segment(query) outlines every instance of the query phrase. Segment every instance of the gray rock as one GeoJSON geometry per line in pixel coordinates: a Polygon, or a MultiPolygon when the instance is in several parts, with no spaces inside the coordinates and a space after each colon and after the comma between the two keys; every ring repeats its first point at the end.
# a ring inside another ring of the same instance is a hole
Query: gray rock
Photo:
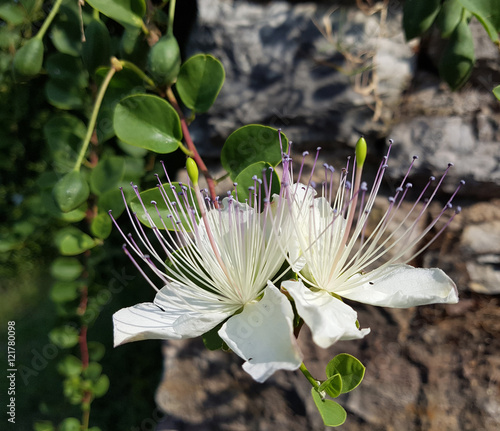
{"type": "MultiPolygon", "coordinates": [[[[211,53],[221,60],[226,70],[226,82],[215,104],[207,114],[199,117],[193,124],[193,133],[201,144],[204,155],[217,155],[221,147],[209,145],[206,136],[219,143],[235,129],[248,123],[260,123],[282,128],[289,137],[297,142],[306,142],[313,147],[318,144],[342,142],[354,145],[360,134],[380,134],[387,128],[379,121],[373,121],[374,112],[371,107],[378,101],[391,108],[397,105],[412,75],[414,54],[405,42],[401,28],[401,11],[397,9],[388,15],[386,22],[381,25],[380,14],[365,15],[356,7],[345,8],[329,4],[300,3],[296,4],[280,1],[261,3],[236,2],[231,0],[206,0],[199,3],[199,18],[188,48],[189,53],[202,52],[211,53]],[[375,91],[369,91],[359,83],[355,89],[356,71],[373,68],[370,76],[376,76],[375,91]],[[320,26],[324,33],[323,18],[332,26],[329,41],[320,31],[320,26]],[[348,62],[342,52],[351,59],[362,62],[348,62]]],[[[377,116],[386,117],[392,111],[385,109],[377,116]]]]}

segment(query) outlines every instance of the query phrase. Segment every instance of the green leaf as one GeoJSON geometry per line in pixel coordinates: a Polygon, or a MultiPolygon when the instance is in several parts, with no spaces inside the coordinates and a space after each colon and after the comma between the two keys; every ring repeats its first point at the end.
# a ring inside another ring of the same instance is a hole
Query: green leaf
{"type": "Polygon", "coordinates": [[[80,171],[72,171],[64,176],[55,184],[53,191],[53,196],[56,203],[63,212],[68,212],[75,209],[84,203],[88,199],[89,193],[89,188],[87,182],[80,171]]]}
{"type": "Polygon", "coordinates": [[[204,344],[206,348],[212,351],[222,349],[224,342],[218,333],[222,326],[226,322],[222,322],[213,328],[209,331],[202,335],[202,339],[204,344]]]}
{"type": "Polygon", "coordinates": [[[79,284],[75,282],[67,281],[58,281],[53,284],[50,291],[50,297],[54,302],[59,303],[69,302],[74,300],[79,297],[79,284]]]}
{"type": "Polygon", "coordinates": [[[342,425],[345,421],[347,416],[346,412],[342,406],[332,400],[322,398],[315,388],[311,388],[311,393],[314,401],[318,409],[323,420],[325,426],[329,426],[336,427],[342,425]]]}
{"type": "Polygon", "coordinates": [[[439,12],[441,4],[441,0],[406,0],[403,5],[403,27],[405,32],[406,40],[410,40],[421,35],[423,33],[429,29],[439,12]]]}
{"type": "Polygon", "coordinates": [[[91,361],[97,361],[101,360],[104,356],[105,352],[105,347],[102,343],[94,341],[89,341],[88,343],[88,347],[89,357],[91,361]]]}
{"type": "Polygon", "coordinates": [[[461,19],[462,15],[463,8],[458,0],[444,0],[440,11],[436,19],[436,24],[440,31],[443,38],[448,38],[459,23],[461,19]]]}
{"type": "MultiPolygon", "coordinates": [[[[157,187],[141,192],[140,194],[142,201],[152,220],[159,229],[164,229],[163,224],[158,216],[157,211],[152,201],[156,202],[160,214],[168,230],[176,230],[177,215],[173,215],[172,222],[169,216],[171,213],[166,206],[162,195],[157,187]]],[[[189,215],[183,216],[187,211],[184,199],[177,195],[182,191],[180,184],[173,181],[172,185],[175,187],[175,191],[171,189],[169,184],[163,184],[168,199],[174,203],[178,197],[182,208],[182,212],[177,204],[180,220],[184,228],[189,232],[191,231],[192,221],[189,215]]],[[[141,204],[137,197],[130,202],[130,207],[132,211],[137,213],[137,216],[144,225],[151,227],[147,217],[141,204]]],[[[194,190],[190,188],[187,192],[189,207],[196,207],[199,215],[199,209],[197,203],[194,199],[194,190]]]]}
{"type": "Polygon", "coordinates": [[[55,431],[55,429],[51,421],[38,421],[34,423],[34,431],[55,431]]]}
{"type": "MultiPolygon", "coordinates": [[[[58,11],[56,20],[51,27],[51,39],[54,45],[60,53],[67,54],[79,58],[82,47],[81,36],[81,28],[80,19],[76,7],[72,7],[68,5],[63,4],[58,11]]],[[[72,4],[76,6],[76,2],[72,4]]]]}
{"type": "Polygon", "coordinates": [[[32,77],[38,74],[42,67],[44,52],[44,46],[42,40],[37,38],[33,38],[23,45],[15,54],[13,62],[13,68],[16,79],[24,79],[32,77]]]}
{"type": "Polygon", "coordinates": [[[9,24],[13,26],[17,26],[23,24],[24,20],[26,19],[26,15],[24,10],[19,4],[13,3],[7,3],[0,5],[0,18],[7,22],[9,24]]]}
{"type": "Polygon", "coordinates": [[[326,368],[326,374],[329,378],[337,374],[340,374],[342,379],[342,386],[341,393],[345,393],[350,391],[357,387],[363,379],[365,371],[365,368],[359,360],[353,356],[346,353],[342,353],[334,357],[328,364],[326,368]]]}
{"type": "Polygon", "coordinates": [[[82,381],[80,376],[72,376],[67,378],[63,382],[63,391],[65,396],[71,404],[75,405],[81,403],[83,398],[83,394],[82,381]]]}
{"type": "MultiPolygon", "coordinates": [[[[280,190],[280,180],[274,169],[268,169],[272,168],[270,164],[265,162],[257,162],[247,167],[240,172],[234,180],[237,185],[238,200],[241,202],[245,202],[245,200],[249,199],[249,187],[255,187],[255,182],[254,177],[263,181],[260,187],[260,197],[261,204],[263,204],[263,200],[266,195],[266,184],[268,188],[271,183],[271,192],[270,197],[274,194],[279,194],[280,190]],[[263,170],[266,175],[266,181],[263,180],[263,170]]],[[[256,191],[259,187],[258,181],[256,185],[256,191]]],[[[255,195],[252,195],[252,200],[254,199],[255,195]]]]}
{"type": "Polygon", "coordinates": [[[58,430],[61,431],[80,431],[81,429],[80,427],[81,425],[79,420],[75,418],[70,417],[65,419],[59,424],[59,426],[58,430]]]}
{"type": "Polygon", "coordinates": [[[498,100],[500,100],[500,85],[496,86],[493,90],[493,93],[498,100]]]}
{"type": "Polygon", "coordinates": [[[459,0],[462,6],[469,11],[474,14],[481,23],[487,32],[490,38],[493,42],[497,42],[499,39],[498,33],[500,32],[500,6],[497,0],[459,0]]]}
{"type": "Polygon", "coordinates": [[[40,196],[33,197],[33,202],[39,201],[40,207],[43,213],[46,213],[58,219],[71,223],[77,222],[82,220],[86,217],[87,204],[85,203],[76,209],[68,212],[62,212],[57,205],[54,200],[51,191],[42,191],[40,196]]]}
{"type": "MultiPolygon", "coordinates": [[[[235,179],[246,167],[258,162],[267,162],[272,166],[276,166],[281,162],[282,158],[279,140],[278,130],[265,126],[252,124],[242,127],[233,132],[227,139],[222,149],[221,156],[221,162],[226,171],[230,173],[231,178],[235,179]]],[[[284,153],[288,150],[288,140],[285,135],[281,132],[281,139],[284,153]]]]}
{"type": "Polygon", "coordinates": [[[57,368],[58,372],[64,376],[67,377],[80,375],[82,368],[82,363],[80,359],[72,355],[67,355],[58,363],[57,368]]]}
{"type": "Polygon", "coordinates": [[[157,43],[153,46],[149,52],[148,59],[148,70],[156,84],[159,86],[172,84],[176,80],[179,73],[180,65],[181,62],[179,46],[176,39],[173,35],[165,35],[159,39],[157,43]]]}
{"type": "Polygon", "coordinates": [[[98,205],[98,211],[109,216],[108,213],[111,210],[115,218],[119,217],[125,209],[125,205],[120,190],[116,189],[117,190],[111,190],[103,194],[99,198],[98,205]]]}
{"type": "Polygon", "coordinates": [[[325,380],[318,388],[318,392],[326,392],[330,397],[334,398],[338,397],[342,392],[342,376],[338,373],[325,380]]]}
{"type": "Polygon", "coordinates": [[[451,89],[455,90],[461,87],[468,79],[472,71],[475,61],[473,36],[466,20],[462,20],[457,26],[453,32],[444,51],[439,64],[439,69],[440,77],[447,82],[451,89]]]}
{"type": "Polygon", "coordinates": [[[95,241],[89,236],[78,229],[72,226],[65,228],[56,233],[55,238],[55,242],[61,254],[65,256],[74,256],[92,248],[96,245],[95,241]]]}
{"type": "Polygon", "coordinates": [[[96,381],[101,375],[102,371],[102,367],[99,363],[95,362],[90,362],[85,370],[83,370],[83,377],[89,379],[93,381],[96,381]]]}
{"type": "Polygon", "coordinates": [[[118,22],[124,26],[130,26],[140,28],[144,25],[142,19],[146,11],[145,0],[87,0],[88,3],[95,9],[99,10],[100,12],[118,22]]]}
{"type": "Polygon", "coordinates": [[[86,134],[86,126],[80,119],[72,115],[66,114],[51,116],[45,124],[43,128],[44,136],[50,149],[54,170],[57,172],[66,173],[72,170],[78,157],[78,150],[86,134]]]}
{"type": "Polygon", "coordinates": [[[86,89],[88,85],[88,72],[83,68],[82,59],[59,53],[55,53],[48,58],[46,66],[48,74],[50,78],[45,87],[45,91],[47,98],[52,105],[60,109],[77,109],[83,106],[86,95],[86,89]]]}
{"type": "Polygon", "coordinates": [[[91,232],[94,236],[98,238],[105,239],[109,236],[112,230],[112,222],[110,216],[106,213],[101,213],[96,216],[92,221],[90,228],[91,232]]]}
{"type": "Polygon", "coordinates": [[[141,28],[126,27],[122,35],[119,48],[120,57],[133,63],[138,67],[145,70],[148,59],[148,56],[150,49],[149,45],[141,28]]]}
{"type": "Polygon", "coordinates": [[[104,396],[107,392],[109,388],[110,384],[109,379],[107,375],[101,375],[96,382],[92,385],[92,389],[93,395],[97,398],[104,396]]]}
{"type": "Polygon", "coordinates": [[[97,195],[103,194],[110,190],[117,189],[120,182],[122,180],[125,169],[125,161],[123,157],[117,156],[110,157],[104,157],[100,159],[98,164],[92,171],[90,178],[90,183],[91,191],[97,195]]]}
{"type": "Polygon", "coordinates": [[[88,73],[83,68],[82,62],[80,58],[76,58],[70,55],[60,53],[56,53],[51,55],[47,58],[46,67],[49,77],[53,79],[53,80],[62,81],[75,87],[81,89],[86,89],[88,85],[88,73]]]}
{"type": "Polygon", "coordinates": [[[72,281],[78,278],[81,274],[84,268],[81,264],[77,258],[60,257],[55,259],[52,264],[50,270],[51,275],[58,280],[63,281],[72,281]]]}
{"type": "Polygon", "coordinates": [[[121,100],[117,105],[115,109],[113,121],[115,131],[118,138],[129,144],[150,150],[160,154],[169,153],[175,151],[181,143],[182,135],[180,120],[178,115],[173,107],[166,101],[156,96],[150,95],[132,95],[121,100]]]}
{"type": "MultiPolygon", "coordinates": [[[[113,124],[113,116],[114,110],[118,102],[127,96],[145,92],[143,81],[136,73],[128,69],[124,69],[119,73],[114,75],[105,93],[101,107],[99,111],[96,127],[96,132],[99,143],[102,143],[111,138],[115,135],[113,124]]],[[[98,85],[101,85],[110,68],[108,67],[100,67],[95,71],[95,75],[98,85]]]]}
{"type": "Polygon", "coordinates": [[[213,56],[204,54],[199,54],[190,58],[182,64],[176,84],[176,88],[184,105],[195,112],[205,112],[211,107],[218,95],[223,85],[225,78],[225,72],[222,63],[213,56]]]}
{"type": "Polygon", "coordinates": [[[79,338],[79,334],[77,329],[73,327],[69,326],[63,326],[52,329],[49,333],[49,338],[52,343],[59,347],[64,349],[73,347],[78,344],[79,338]]]}
{"type": "Polygon", "coordinates": [[[85,41],[82,46],[82,59],[89,73],[93,74],[99,66],[107,66],[110,64],[111,48],[111,41],[109,32],[105,24],[99,19],[92,19],[85,29],[85,41]]]}

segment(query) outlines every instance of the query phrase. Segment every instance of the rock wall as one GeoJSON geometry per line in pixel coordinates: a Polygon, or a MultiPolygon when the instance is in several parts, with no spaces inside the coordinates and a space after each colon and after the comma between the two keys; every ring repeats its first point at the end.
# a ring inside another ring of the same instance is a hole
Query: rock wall
{"type": "MultiPolygon", "coordinates": [[[[340,351],[355,354],[367,367],[366,377],[358,389],[339,398],[349,417],[339,431],[466,431],[492,431],[500,429],[500,143],[500,103],[491,95],[491,88],[500,83],[500,56],[478,23],[471,23],[476,40],[477,66],[469,83],[459,92],[451,93],[436,75],[435,66],[442,44],[433,33],[419,43],[405,44],[401,28],[401,7],[399,2],[365,2],[308,2],[204,0],[199,3],[198,22],[187,49],[191,52],[209,52],[221,59],[228,75],[222,92],[211,112],[196,119],[192,128],[206,158],[216,157],[225,138],[234,129],[253,122],[282,128],[299,150],[324,147],[322,156],[337,168],[361,133],[373,144],[374,161],[383,153],[388,138],[395,139],[386,188],[402,177],[414,153],[420,156],[411,179],[417,185],[444,170],[449,162],[455,163],[440,197],[445,200],[462,178],[467,181],[457,200],[464,209],[442,236],[415,263],[420,266],[441,267],[456,281],[462,301],[455,305],[422,307],[405,310],[394,310],[352,304],[358,312],[361,325],[373,330],[363,341],[341,342],[326,350],[314,346],[306,329],[298,337],[309,369],[320,378],[327,361],[340,351]]],[[[157,394],[158,405],[167,415],[158,430],[296,431],[325,429],[310,397],[310,385],[300,373],[278,372],[265,384],[256,384],[241,370],[241,361],[234,355],[204,350],[200,339],[164,343],[165,373],[157,394]]]]}

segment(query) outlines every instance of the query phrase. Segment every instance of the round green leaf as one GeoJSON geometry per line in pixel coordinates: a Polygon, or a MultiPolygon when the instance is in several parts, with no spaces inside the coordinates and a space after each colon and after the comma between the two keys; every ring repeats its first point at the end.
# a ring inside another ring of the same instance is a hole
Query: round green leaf
{"type": "Polygon", "coordinates": [[[187,107],[196,112],[205,112],[211,107],[218,95],[223,85],[225,78],[225,72],[222,63],[213,56],[204,54],[198,54],[188,59],[181,67],[176,85],[176,88],[182,101],[187,107]]]}
{"type": "MultiPolygon", "coordinates": [[[[60,53],[68,54],[79,58],[82,47],[81,36],[81,28],[80,19],[76,7],[72,7],[69,5],[62,5],[59,10],[55,21],[51,28],[51,38],[54,45],[60,53]]],[[[76,6],[76,2],[72,4],[76,6]]]]}
{"type": "Polygon", "coordinates": [[[460,21],[461,20],[463,8],[458,0],[445,0],[442,5],[441,9],[436,19],[436,24],[441,32],[442,37],[447,38],[451,35],[453,31],[460,21]]]}
{"type": "Polygon", "coordinates": [[[50,297],[54,302],[58,303],[62,303],[72,301],[79,297],[79,284],[75,282],[65,281],[58,281],[53,284],[50,291],[50,297]]]}
{"type": "Polygon", "coordinates": [[[58,172],[66,173],[72,170],[78,157],[78,149],[86,134],[86,126],[80,119],[72,115],[66,114],[52,116],[46,123],[43,128],[44,136],[50,149],[54,170],[58,172]]]}
{"type": "MultiPolygon", "coordinates": [[[[169,218],[170,212],[165,205],[163,197],[158,188],[153,188],[140,193],[142,201],[152,220],[159,229],[164,229],[163,224],[164,223],[168,230],[176,230],[175,224],[178,219],[174,213],[173,222],[169,218]],[[158,216],[157,210],[152,201],[156,202],[160,214],[163,220],[163,223],[158,216]]],[[[182,191],[180,184],[175,182],[171,184],[176,187],[173,191],[168,183],[163,186],[169,200],[175,202],[178,197],[185,214],[187,211],[184,199],[177,195],[182,191]]],[[[137,213],[137,216],[142,223],[151,228],[151,226],[141,204],[137,197],[130,202],[130,207],[132,211],[137,213]]],[[[183,212],[179,209],[179,216],[184,228],[189,232],[191,229],[192,222],[190,218],[186,219],[181,213],[183,212]]],[[[189,207],[196,207],[199,214],[197,202],[193,200],[194,192],[191,188],[187,191],[189,207]]]]}
{"type": "MultiPolygon", "coordinates": [[[[221,162],[226,171],[230,173],[231,178],[235,179],[241,171],[253,164],[259,162],[266,162],[273,166],[278,165],[282,159],[278,130],[267,126],[257,125],[247,125],[236,130],[228,137],[222,149],[221,156],[221,162]]],[[[281,140],[283,147],[283,152],[288,151],[288,140],[285,135],[281,132],[281,140]]]]}
{"type": "Polygon", "coordinates": [[[80,404],[83,398],[83,394],[82,381],[80,376],[70,376],[63,381],[63,391],[65,396],[72,405],[80,404]]]}
{"type": "Polygon", "coordinates": [[[107,392],[109,388],[110,384],[109,379],[107,375],[101,375],[98,379],[92,386],[92,391],[95,397],[98,398],[104,396],[107,392]]]}
{"type": "Polygon", "coordinates": [[[49,338],[52,343],[61,348],[70,348],[74,346],[78,343],[79,339],[79,334],[77,329],[73,327],[69,326],[64,326],[52,329],[49,333],[49,338]]]}
{"type": "Polygon", "coordinates": [[[105,347],[102,343],[93,341],[89,341],[88,344],[88,348],[89,356],[90,360],[94,361],[98,361],[102,359],[104,357],[105,351],[105,347]]]}
{"type": "Polygon", "coordinates": [[[90,228],[91,232],[94,236],[102,239],[106,239],[110,235],[112,228],[112,223],[111,219],[107,213],[101,213],[96,216],[92,221],[90,228]]]}
{"type": "Polygon", "coordinates": [[[100,12],[125,26],[130,26],[140,28],[144,25],[142,19],[146,11],[145,0],[87,0],[87,2],[95,9],[99,10],[100,12]]]}
{"type": "MultiPolygon", "coordinates": [[[[131,95],[145,92],[143,80],[134,72],[128,69],[124,69],[119,73],[114,75],[105,93],[101,107],[98,116],[96,124],[96,132],[99,143],[102,143],[111,138],[115,135],[113,124],[113,116],[114,110],[118,102],[125,97],[131,95]]],[[[100,67],[95,72],[95,76],[98,84],[101,85],[110,68],[108,67],[100,67]]]]}
{"type": "Polygon", "coordinates": [[[469,26],[466,20],[462,20],[456,27],[451,36],[441,58],[439,66],[439,72],[442,79],[446,81],[452,90],[460,88],[468,79],[472,71],[475,62],[473,37],[469,26]]]}
{"type": "Polygon", "coordinates": [[[54,260],[51,266],[50,271],[51,275],[58,280],[63,281],[72,281],[78,278],[81,274],[84,268],[81,264],[78,259],[65,257],[61,257],[54,260]]]}
{"type": "Polygon", "coordinates": [[[99,66],[107,66],[110,64],[111,48],[111,41],[109,32],[105,24],[99,19],[92,19],[85,29],[85,41],[82,46],[82,59],[89,73],[93,74],[99,66]]]}
{"type": "Polygon", "coordinates": [[[120,57],[133,63],[138,67],[145,70],[150,49],[149,45],[141,29],[132,27],[126,27],[124,32],[123,32],[119,47],[120,57]]]}
{"type": "Polygon", "coordinates": [[[57,205],[54,200],[51,191],[43,191],[39,197],[37,196],[35,197],[34,202],[39,201],[42,206],[37,208],[41,208],[43,212],[48,214],[58,219],[71,223],[77,222],[82,220],[86,217],[87,204],[85,203],[79,207],[75,209],[68,212],[62,212],[57,205]]]}
{"type": "Polygon", "coordinates": [[[345,393],[350,391],[357,387],[363,379],[365,372],[365,368],[359,360],[353,356],[346,353],[342,353],[334,357],[328,364],[326,368],[326,374],[329,378],[338,374],[340,374],[342,379],[342,388],[341,393],[345,393]]]}
{"type": "Polygon", "coordinates": [[[82,61],[78,58],[73,57],[69,55],[58,53],[50,55],[47,59],[46,66],[47,72],[51,80],[60,81],[64,82],[68,86],[74,87],[82,90],[87,88],[88,84],[88,73],[82,68],[82,61]]]}
{"type": "Polygon", "coordinates": [[[57,369],[60,374],[67,377],[80,375],[82,368],[82,363],[80,359],[72,355],[66,355],[58,364],[57,369]]]}
{"type": "Polygon", "coordinates": [[[325,425],[335,427],[342,425],[345,421],[347,416],[346,412],[343,407],[339,404],[332,400],[322,398],[315,388],[312,388],[311,391],[313,399],[319,411],[325,425]]]}
{"type": "Polygon", "coordinates": [[[330,397],[334,398],[338,397],[342,392],[342,380],[341,375],[337,373],[326,380],[319,386],[318,391],[321,392],[326,392],[330,397]]]}
{"type": "Polygon", "coordinates": [[[125,161],[123,157],[115,156],[109,157],[101,158],[98,164],[92,171],[90,177],[90,183],[91,191],[96,194],[99,195],[108,191],[118,188],[118,185],[122,179],[125,169],[125,161]]]}
{"type": "MultiPolygon", "coordinates": [[[[237,185],[238,200],[241,202],[245,202],[245,200],[249,199],[249,187],[255,187],[255,182],[254,177],[263,181],[260,187],[260,199],[262,205],[263,203],[263,199],[266,195],[266,187],[272,186],[270,195],[271,197],[275,194],[279,194],[280,190],[280,181],[278,176],[269,163],[263,162],[257,162],[243,169],[234,180],[237,185]],[[265,182],[263,173],[265,173],[265,182]]],[[[257,182],[256,186],[259,191],[259,183],[257,182]]],[[[252,194],[252,199],[255,197],[252,194]]]]}
{"type": "Polygon", "coordinates": [[[125,205],[120,190],[116,189],[117,190],[111,190],[103,194],[99,197],[98,206],[98,212],[104,214],[108,215],[108,212],[111,210],[115,218],[119,217],[125,209],[125,205]]]}
{"type": "Polygon", "coordinates": [[[19,4],[13,2],[11,3],[5,3],[0,6],[0,17],[5,21],[13,26],[17,26],[23,24],[24,20],[27,19],[26,13],[24,8],[19,4]]]}
{"type": "Polygon", "coordinates": [[[91,237],[74,227],[68,227],[59,231],[55,236],[55,243],[62,255],[67,256],[74,256],[92,248],[96,245],[95,241],[91,237]]]}
{"type": "Polygon", "coordinates": [[[81,425],[79,420],[75,418],[70,417],[63,420],[59,425],[58,431],[80,431],[81,429],[81,425]]]}
{"type": "Polygon", "coordinates": [[[157,153],[169,153],[175,151],[178,147],[182,138],[181,126],[179,117],[174,108],[166,101],[156,96],[150,95],[132,95],[121,100],[117,105],[114,112],[113,122],[115,131],[117,136],[126,143],[153,151],[157,153]]]}
{"type": "Polygon", "coordinates": [[[179,73],[180,65],[181,62],[179,46],[176,39],[173,35],[165,35],[159,39],[157,43],[153,46],[149,52],[148,59],[148,69],[155,83],[160,86],[172,84],[176,80],[179,73]]]}
{"type": "Polygon", "coordinates": [[[498,100],[500,100],[500,85],[496,86],[493,90],[493,93],[498,100]]]}
{"type": "Polygon", "coordinates": [[[45,86],[45,94],[50,104],[59,109],[64,110],[78,109],[82,108],[84,104],[83,97],[84,96],[83,91],[71,83],[66,81],[50,79],[45,86]]]}
{"type": "Polygon", "coordinates": [[[421,35],[424,32],[430,28],[440,10],[441,4],[441,0],[405,0],[403,7],[403,26],[405,33],[406,39],[410,40],[421,35]]]}
{"type": "Polygon", "coordinates": [[[53,191],[53,196],[56,203],[63,212],[67,212],[75,209],[85,202],[89,195],[89,188],[87,182],[79,171],[72,171],[64,176],[55,184],[53,191]]]}
{"type": "Polygon", "coordinates": [[[14,57],[13,64],[13,68],[15,75],[15,77],[20,79],[27,78],[37,75],[40,71],[42,67],[44,51],[43,41],[36,37],[30,40],[17,51],[14,57]]]}
{"type": "Polygon", "coordinates": [[[38,421],[34,423],[34,431],[55,431],[55,429],[51,421],[38,421]]]}
{"type": "Polygon", "coordinates": [[[95,362],[90,362],[87,367],[83,372],[84,377],[93,381],[97,380],[101,375],[102,371],[102,367],[99,363],[95,362]]]}

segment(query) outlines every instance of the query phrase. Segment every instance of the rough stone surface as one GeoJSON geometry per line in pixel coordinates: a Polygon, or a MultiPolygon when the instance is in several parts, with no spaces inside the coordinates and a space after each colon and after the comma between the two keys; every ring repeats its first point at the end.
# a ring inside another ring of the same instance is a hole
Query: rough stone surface
{"type": "Polygon", "coordinates": [[[192,125],[195,137],[200,137],[206,155],[218,155],[221,146],[205,145],[207,135],[215,142],[223,140],[235,129],[245,124],[256,123],[286,128],[287,134],[296,141],[310,144],[343,142],[353,145],[361,134],[381,134],[386,128],[380,119],[386,117],[399,102],[411,78],[416,56],[405,41],[401,28],[401,9],[392,10],[383,21],[379,12],[367,16],[356,8],[328,3],[291,3],[280,1],[257,3],[228,0],[205,0],[199,3],[199,18],[188,48],[189,53],[208,52],[220,59],[226,68],[226,82],[215,104],[208,114],[199,117],[192,125]],[[355,73],[368,68],[363,75],[355,73]]]}

